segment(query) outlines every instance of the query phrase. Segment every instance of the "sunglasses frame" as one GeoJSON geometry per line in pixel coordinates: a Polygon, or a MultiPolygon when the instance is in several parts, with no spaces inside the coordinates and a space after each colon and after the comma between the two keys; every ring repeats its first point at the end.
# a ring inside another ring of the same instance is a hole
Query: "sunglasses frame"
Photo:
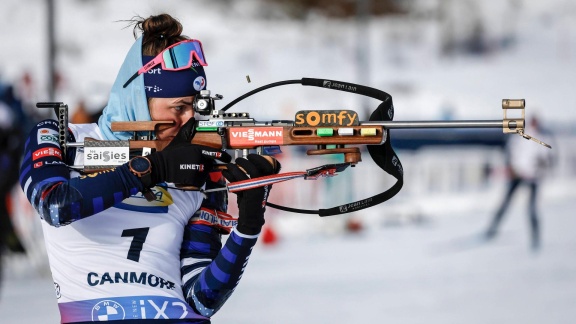
{"type": "Polygon", "coordinates": [[[126,88],[134,79],[140,75],[149,71],[154,67],[161,64],[163,70],[172,71],[177,71],[186,69],[192,67],[194,59],[202,66],[208,66],[207,62],[205,58],[203,47],[201,41],[194,39],[187,39],[174,44],[164,49],[149,62],[147,63],[141,68],[125,83],[123,87],[126,88]],[[196,50],[191,50],[190,54],[189,62],[184,66],[177,68],[170,68],[166,67],[166,63],[163,57],[164,53],[169,50],[173,48],[183,44],[184,43],[196,43],[199,45],[202,56],[202,59],[196,50]]]}

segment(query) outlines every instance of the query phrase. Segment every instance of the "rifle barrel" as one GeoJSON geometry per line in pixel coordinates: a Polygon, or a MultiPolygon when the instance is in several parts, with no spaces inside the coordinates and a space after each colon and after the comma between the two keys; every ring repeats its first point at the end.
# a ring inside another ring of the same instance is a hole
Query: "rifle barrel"
{"type": "MultiPolygon", "coordinates": [[[[382,126],[387,129],[404,129],[427,128],[503,128],[504,124],[502,120],[455,120],[453,121],[368,121],[359,123],[363,126],[382,126]]],[[[509,127],[516,127],[516,122],[511,121],[509,127]]]]}

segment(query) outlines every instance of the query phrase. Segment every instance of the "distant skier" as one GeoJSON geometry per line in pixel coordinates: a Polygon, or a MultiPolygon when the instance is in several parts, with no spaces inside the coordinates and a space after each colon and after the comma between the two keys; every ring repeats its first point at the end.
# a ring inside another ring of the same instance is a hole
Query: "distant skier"
{"type": "MultiPolygon", "coordinates": [[[[531,247],[535,250],[539,249],[540,245],[540,222],[537,213],[537,208],[538,192],[541,180],[544,173],[552,164],[552,158],[551,151],[519,136],[512,136],[508,138],[507,148],[507,162],[509,179],[507,192],[504,199],[492,220],[485,234],[486,239],[490,240],[495,238],[500,223],[504,214],[508,208],[514,193],[522,185],[527,186],[530,190],[530,194],[528,202],[529,216],[531,228],[531,247]]],[[[542,133],[538,119],[534,117],[530,121],[529,129],[532,136],[548,142],[546,135],[542,133]]]]}

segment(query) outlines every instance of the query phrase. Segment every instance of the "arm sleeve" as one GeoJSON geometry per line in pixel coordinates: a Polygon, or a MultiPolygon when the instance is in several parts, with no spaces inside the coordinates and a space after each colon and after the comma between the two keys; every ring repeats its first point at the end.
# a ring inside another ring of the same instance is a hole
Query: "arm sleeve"
{"type": "Polygon", "coordinates": [[[188,302],[199,314],[209,317],[218,311],[231,295],[238,284],[248,262],[252,249],[256,243],[258,235],[248,236],[233,230],[227,240],[223,248],[218,248],[222,246],[218,230],[211,226],[195,224],[188,230],[190,240],[186,243],[189,249],[182,261],[182,270],[185,296],[188,302]]]}
{"type": "MultiPolygon", "coordinates": [[[[197,313],[209,318],[220,309],[231,295],[238,284],[246,266],[253,247],[256,243],[258,235],[248,236],[240,233],[233,229],[222,248],[222,230],[216,225],[199,224],[191,221],[186,227],[181,252],[181,268],[184,294],[188,303],[194,308],[197,313]]],[[[203,203],[203,208],[213,209],[226,212],[227,206],[227,197],[212,197],[208,195],[203,203]]]]}
{"type": "MultiPolygon", "coordinates": [[[[61,148],[57,140],[53,135],[58,133],[57,122],[52,120],[46,120],[36,125],[32,130],[25,144],[23,161],[20,170],[19,182],[28,199],[41,218],[51,225],[56,227],[69,224],[80,219],[96,214],[118,203],[143,189],[142,185],[138,178],[130,172],[127,166],[123,165],[114,169],[75,178],[70,178],[70,171],[66,163],[73,163],[73,154],[64,162],[61,148]]],[[[73,138],[68,139],[73,142],[73,138]]]]}

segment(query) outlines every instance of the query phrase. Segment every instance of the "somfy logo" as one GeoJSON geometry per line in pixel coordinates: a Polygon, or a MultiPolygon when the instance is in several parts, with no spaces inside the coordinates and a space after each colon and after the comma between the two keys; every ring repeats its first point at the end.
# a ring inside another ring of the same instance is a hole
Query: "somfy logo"
{"type": "Polygon", "coordinates": [[[307,110],[296,112],[295,119],[295,126],[346,126],[359,125],[359,122],[357,113],[351,110],[321,110],[317,111],[307,110]]]}

